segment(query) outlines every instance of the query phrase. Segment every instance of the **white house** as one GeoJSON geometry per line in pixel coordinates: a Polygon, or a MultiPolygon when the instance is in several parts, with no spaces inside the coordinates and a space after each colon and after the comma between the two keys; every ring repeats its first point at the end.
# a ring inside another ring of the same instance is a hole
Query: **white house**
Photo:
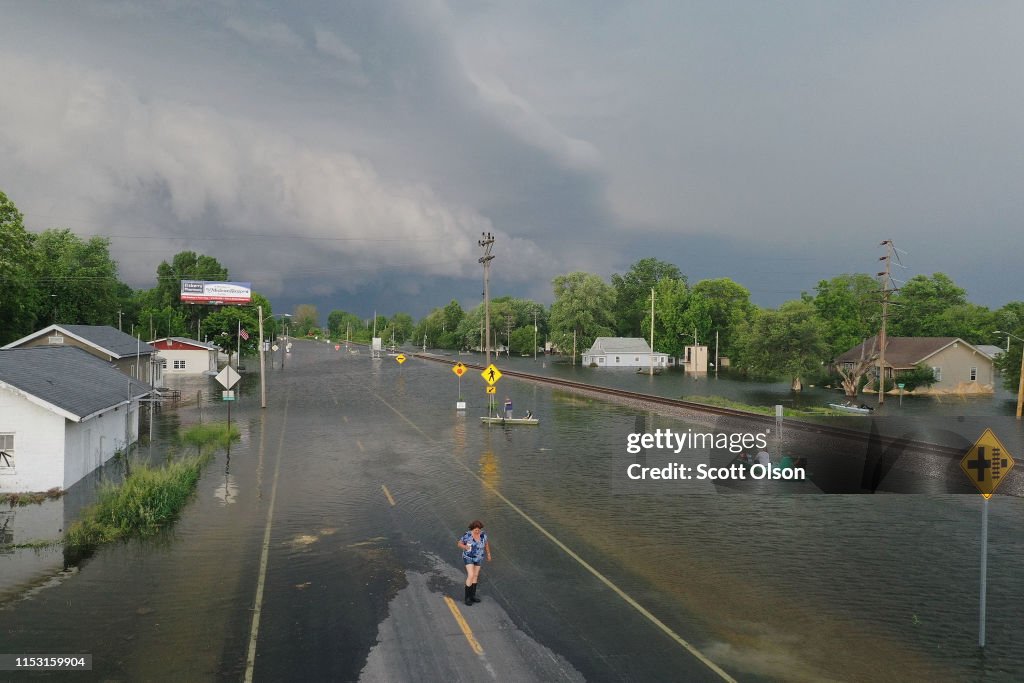
{"type": "Polygon", "coordinates": [[[668,368],[668,355],[664,353],[653,352],[645,339],[640,338],[598,337],[594,342],[591,348],[582,354],[583,366],[609,367],[647,368],[651,366],[653,356],[653,368],[668,368]]]}
{"type": "Polygon", "coordinates": [[[162,370],[165,375],[216,375],[218,371],[218,347],[213,344],[191,339],[179,337],[170,337],[149,342],[159,353],[162,363],[162,370]]]}
{"type": "Polygon", "coordinates": [[[0,492],[44,491],[57,487],[66,489],[138,438],[139,400],[151,392],[151,387],[125,375],[112,366],[81,349],[69,346],[40,346],[27,348],[0,350],[0,492]]]}

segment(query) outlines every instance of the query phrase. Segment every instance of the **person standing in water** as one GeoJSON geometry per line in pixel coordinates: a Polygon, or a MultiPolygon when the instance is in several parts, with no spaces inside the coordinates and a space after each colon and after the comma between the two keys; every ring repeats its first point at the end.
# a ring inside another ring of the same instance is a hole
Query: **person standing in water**
{"type": "Polygon", "coordinates": [[[491,561],[491,555],[487,533],[483,529],[483,523],[479,520],[474,520],[468,525],[468,531],[458,540],[458,547],[463,550],[462,557],[467,574],[465,585],[465,594],[464,603],[468,606],[481,601],[476,595],[478,581],[482,562],[485,554],[487,561],[491,561]]]}

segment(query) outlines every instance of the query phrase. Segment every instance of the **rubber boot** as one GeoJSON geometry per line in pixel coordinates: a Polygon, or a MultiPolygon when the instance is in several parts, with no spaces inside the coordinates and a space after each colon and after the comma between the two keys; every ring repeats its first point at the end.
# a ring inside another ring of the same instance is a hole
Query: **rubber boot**
{"type": "Polygon", "coordinates": [[[483,601],[477,597],[476,592],[477,594],[478,583],[476,583],[471,586],[471,591],[470,598],[473,603],[478,603],[483,601]]]}
{"type": "Polygon", "coordinates": [[[464,604],[470,607],[473,603],[472,597],[473,591],[474,586],[465,586],[465,595],[464,604]]]}

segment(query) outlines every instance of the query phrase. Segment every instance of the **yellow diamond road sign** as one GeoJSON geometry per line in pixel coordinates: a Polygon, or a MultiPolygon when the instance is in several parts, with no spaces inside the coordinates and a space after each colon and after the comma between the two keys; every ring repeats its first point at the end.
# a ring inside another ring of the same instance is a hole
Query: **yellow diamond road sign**
{"type": "Polygon", "coordinates": [[[990,498],[1014,464],[1014,460],[991,430],[987,429],[960,461],[961,468],[985,498],[990,498]]]}
{"type": "Polygon", "coordinates": [[[490,364],[486,369],[481,372],[481,375],[488,384],[492,386],[495,385],[502,376],[502,374],[494,364],[490,364]]]}
{"type": "Polygon", "coordinates": [[[466,366],[460,362],[452,366],[452,370],[457,376],[461,377],[466,371],[466,366]]]}
{"type": "Polygon", "coordinates": [[[406,361],[406,357],[404,354],[400,354],[396,356],[396,361],[400,364],[404,363],[406,361]]]}
{"type": "Polygon", "coordinates": [[[487,387],[486,388],[486,393],[489,394],[496,394],[496,387],[494,386],[489,386],[487,387]]]}

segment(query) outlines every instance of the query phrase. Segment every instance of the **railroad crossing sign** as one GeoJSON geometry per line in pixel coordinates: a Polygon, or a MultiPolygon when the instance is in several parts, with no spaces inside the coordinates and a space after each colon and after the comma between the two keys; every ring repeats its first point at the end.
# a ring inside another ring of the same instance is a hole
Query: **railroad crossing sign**
{"type": "Polygon", "coordinates": [[[403,364],[406,360],[406,356],[403,354],[399,354],[396,356],[396,360],[400,365],[403,364]]]}
{"type": "Polygon", "coordinates": [[[496,394],[496,386],[490,386],[486,387],[486,393],[489,394],[496,394]]]}
{"type": "Polygon", "coordinates": [[[969,449],[960,462],[961,468],[979,491],[986,499],[990,498],[1015,463],[1012,457],[994,434],[991,429],[986,429],[973,446],[969,449]]]}
{"type": "MultiPolygon", "coordinates": [[[[502,376],[502,374],[498,368],[494,364],[490,364],[486,369],[481,372],[481,375],[488,384],[492,387],[499,381],[502,376]]],[[[494,393],[493,391],[488,393],[494,393]]]]}
{"type": "Polygon", "coordinates": [[[463,363],[459,362],[452,367],[452,371],[460,378],[467,370],[466,366],[463,363]]]}
{"type": "Polygon", "coordinates": [[[240,375],[230,366],[227,366],[216,376],[216,380],[226,389],[230,390],[240,379],[240,375]]]}

